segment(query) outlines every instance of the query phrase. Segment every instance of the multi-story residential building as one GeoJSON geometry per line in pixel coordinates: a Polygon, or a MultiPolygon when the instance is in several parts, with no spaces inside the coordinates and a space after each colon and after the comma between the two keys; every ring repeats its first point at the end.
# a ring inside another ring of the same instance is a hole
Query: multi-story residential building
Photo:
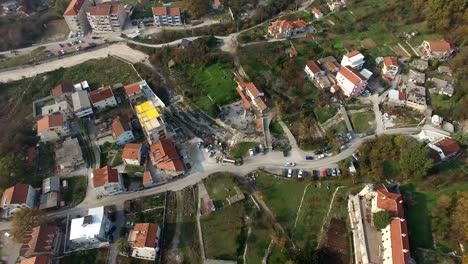
{"type": "Polygon", "coordinates": [[[72,98],[73,108],[75,115],[80,118],[88,116],[93,114],[93,110],[88,96],[88,92],[86,90],[82,90],[76,92],[72,94],[72,98]]]}
{"type": "Polygon", "coordinates": [[[336,77],[338,85],[346,96],[351,97],[359,95],[363,92],[367,85],[367,79],[358,72],[349,66],[345,66],[340,69],[336,77]]]}
{"type": "Polygon", "coordinates": [[[165,123],[161,115],[160,111],[155,105],[152,101],[146,101],[142,103],[135,106],[135,109],[137,116],[147,140],[150,144],[159,140],[166,138],[167,133],[165,123]]]}
{"type": "Polygon", "coordinates": [[[311,60],[307,62],[304,69],[304,70],[308,78],[313,79],[314,79],[326,73],[321,69],[321,68],[315,61],[311,60]]]}
{"type": "Polygon", "coordinates": [[[76,33],[82,32],[83,33],[89,32],[91,28],[87,18],[86,11],[91,2],[87,0],[72,0],[65,11],[63,16],[71,32],[76,33]]]}
{"type": "Polygon", "coordinates": [[[59,227],[55,225],[49,224],[44,224],[35,227],[23,237],[23,244],[20,250],[20,256],[23,258],[27,258],[40,255],[49,256],[56,256],[59,254],[60,250],[62,235],[59,227]]]}
{"type": "Polygon", "coordinates": [[[299,20],[292,21],[284,20],[278,20],[273,22],[268,28],[268,34],[273,37],[276,38],[288,38],[293,36],[299,34],[305,33],[307,25],[303,20],[299,19],[299,20]]]}
{"type": "Polygon", "coordinates": [[[143,146],[144,145],[140,144],[129,143],[124,146],[122,154],[122,160],[123,160],[125,164],[133,165],[137,165],[137,166],[141,164],[143,150],[143,146]]]}
{"type": "Polygon", "coordinates": [[[123,117],[118,116],[113,119],[112,126],[112,135],[118,145],[123,145],[130,142],[133,142],[135,139],[134,135],[127,119],[123,117]]]}
{"type": "Polygon", "coordinates": [[[437,140],[428,144],[428,146],[430,149],[430,155],[432,159],[433,159],[435,164],[438,164],[442,162],[447,161],[457,156],[461,151],[461,149],[458,143],[454,139],[447,137],[445,137],[437,140]]]}
{"type": "Polygon", "coordinates": [[[124,191],[124,187],[122,177],[118,172],[117,169],[114,169],[109,166],[106,166],[99,169],[94,170],[93,175],[93,185],[97,193],[104,196],[113,195],[119,194],[124,191]]]}
{"type": "Polygon", "coordinates": [[[164,6],[162,7],[153,7],[152,10],[153,17],[155,26],[174,26],[183,25],[183,21],[184,17],[183,14],[182,9],[177,7],[172,7],[164,6]]]}
{"type": "Polygon", "coordinates": [[[124,4],[116,2],[105,2],[98,4],[94,5],[87,8],[86,15],[93,32],[120,32],[124,26],[127,18],[127,14],[124,8],[124,4]]]}
{"type": "Polygon", "coordinates": [[[363,54],[356,50],[354,50],[344,55],[342,59],[341,64],[343,66],[350,66],[354,69],[358,70],[362,69],[363,66],[365,62],[364,59],[365,58],[363,54]]]}
{"type": "Polygon", "coordinates": [[[246,109],[250,109],[252,104],[253,104],[260,114],[261,114],[268,109],[264,92],[260,89],[256,87],[254,83],[250,82],[246,82],[240,75],[236,75],[234,79],[238,85],[236,89],[243,101],[244,107],[246,109]]]}
{"type": "Polygon", "coordinates": [[[86,215],[83,217],[72,219],[70,224],[69,237],[70,242],[82,246],[92,246],[103,242],[107,242],[107,234],[110,229],[112,225],[105,207],[101,206],[102,207],[93,208],[89,209],[86,215]]]}
{"type": "Polygon", "coordinates": [[[375,185],[369,184],[355,196],[350,195],[348,202],[348,210],[350,214],[350,220],[353,232],[354,249],[355,263],[407,264],[411,263],[411,259],[408,234],[408,230],[404,213],[403,200],[401,194],[389,192],[384,185],[375,185]],[[390,223],[386,227],[381,230],[376,229],[371,219],[374,214],[383,211],[388,211],[391,217],[390,223]]]}
{"type": "Polygon", "coordinates": [[[383,60],[383,64],[382,73],[384,76],[385,77],[390,80],[393,80],[398,72],[399,68],[397,59],[393,57],[384,57],[383,60]]]}
{"type": "Polygon", "coordinates": [[[150,146],[150,150],[149,152],[151,161],[158,169],[176,172],[185,172],[185,167],[183,162],[179,155],[175,146],[173,142],[169,139],[161,139],[150,146]]]}
{"type": "Polygon", "coordinates": [[[56,141],[68,135],[70,131],[69,124],[68,122],[64,120],[64,116],[60,113],[55,113],[50,115],[49,115],[42,118],[37,121],[37,133],[40,138],[42,142],[56,141]]]}
{"type": "Polygon", "coordinates": [[[56,86],[51,90],[51,93],[56,103],[68,100],[72,93],[75,91],[74,86],[72,83],[67,82],[56,86]]]}
{"type": "Polygon", "coordinates": [[[115,98],[112,90],[110,86],[106,86],[98,89],[89,93],[89,98],[93,106],[98,110],[103,110],[109,107],[113,107],[117,106],[117,102],[115,98]]]}
{"type": "Polygon", "coordinates": [[[157,253],[159,251],[159,247],[158,243],[161,231],[158,225],[154,223],[137,223],[129,233],[128,241],[132,249],[132,257],[154,261],[157,253]]]}
{"type": "Polygon", "coordinates": [[[42,116],[44,116],[56,113],[60,113],[65,117],[63,118],[69,119],[73,118],[74,114],[74,112],[70,105],[69,105],[68,101],[62,101],[51,105],[47,105],[43,107],[42,106],[41,112],[42,116]]]}
{"type": "Polygon", "coordinates": [[[454,44],[445,40],[441,40],[439,41],[424,41],[421,46],[421,50],[428,59],[434,59],[442,61],[446,60],[454,53],[455,49],[454,44]]]}
{"type": "Polygon", "coordinates": [[[35,189],[31,186],[27,184],[18,183],[16,185],[6,189],[3,193],[1,203],[0,205],[3,210],[2,215],[6,218],[12,217],[15,213],[24,208],[34,208],[36,199],[36,193],[35,189]]]}
{"type": "Polygon", "coordinates": [[[134,102],[138,100],[140,98],[144,97],[144,95],[141,87],[144,85],[147,85],[146,81],[142,81],[135,83],[124,86],[124,89],[128,99],[129,99],[130,102],[134,102]]]}

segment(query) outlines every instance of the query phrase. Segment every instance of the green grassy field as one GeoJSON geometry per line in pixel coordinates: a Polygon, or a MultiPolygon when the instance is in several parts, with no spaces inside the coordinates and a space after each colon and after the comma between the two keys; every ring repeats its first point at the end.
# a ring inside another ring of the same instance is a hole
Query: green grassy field
{"type": "Polygon", "coordinates": [[[245,211],[243,203],[238,203],[223,208],[209,215],[205,215],[201,217],[201,221],[206,257],[210,259],[237,260],[239,243],[238,238],[244,225],[243,218],[245,215],[245,211]]]}
{"type": "Polygon", "coordinates": [[[328,130],[333,132],[334,133],[344,133],[348,132],[345,122],[346,121],[341,121],[336,124],[330,127],[328,130]]]}
{"type": "Polygon", "coordinates": [[[280,124],[276,121],[272,121],[269,126],[270,132],[274,135],[282,135],[284,132],[280,124]]]}
{"type": "Polygon", "coordinates": [[[270,223],[266,222],[266,220],[262,218],[260,212],[256,211],[258,212],[251,218],[253,218],[252,230],[248,240],[247,239],[247,244],[246,263],[248,264],[261,263],[267,249],[270,243],[275,232],[272,228],[270,223]]]}
{"type": "Polygon", "coordinates": [[[65,202],[67,206],[71,206],[79,204],[85,198],[87,187],[87,180],[86,176],[74,176],[76,177],[71,177],[66,179],[68,183],[68,189],[62,193],[62,197],[65,202]]]}
{"type": "Polygon", "coordinates": [[[240,189],[233,176],[230,176],[223,173],[215,173],[205,180],[204,179],[204,184],[206,188],[211,199],[215,201],[219,201],[225,204],[225,199],[229,197],[233,196],[240,192],[240,189]]]}
{"type": "Polygon", "coordinates": [[[369,111],[367,112],[363,112],[355,113],[351,115],[351,120],[353,128],[356,133],[363,133],[375,130],[376,126],[375,121],[375,116],[373,112],[369,111]]]}
{"type": "Polygon", "coordinates": [[[199,107],[209,113],[213,113],[213,105],[222,106],[233,102],[240,99],[235,89],[236,85],[233,79],[233,68],[226,64],[213,64],[202,69],[193,67],[191,69],[191,75],[194,76],[194,84],[199,90],[200,96],[193,98],[194,103],[199,107]]]}
{"type": "Polygon", "coordinates": [[[49,53],[46,52],[45,49],[38,48],[33,50],[28,54],[11,57],[0,58],[0,69],[13,67],[41,61],[46,59],[49,58],[49,53]]]}
{"type": "Polygon", "coordinates": [[[321,107],[317,106],[314,110],[315,113],[317,117],[317,119],[320,123],[324,123],[325,122],[336,114],[337,110],[333,106],[329,105],[325,106],[327,107],[321,107]]]}
{"type": "Polygon", "coordinates": [[[249,149],[254,148],[259,144],[255,142],[239,142],[231,148],[230,153],[231,156],[235,158],[240,158],[247,155],[249,154],[247,153],[249,149]]]}

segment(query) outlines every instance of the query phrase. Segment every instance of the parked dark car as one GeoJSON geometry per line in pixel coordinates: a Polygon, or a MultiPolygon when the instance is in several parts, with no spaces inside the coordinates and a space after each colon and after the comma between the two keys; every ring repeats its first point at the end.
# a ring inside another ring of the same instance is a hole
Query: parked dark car
{"type": "Polygon", "coordinates": [[[318,170],[313,170],[312,173],[314,179],[318,179],[320,174],[318,170]]]}
{"type": "Polygon", "coordinates": [[[316,155],[319,155],[323,153],[322,151],[318,150],[316,151],[314,151],[315,156],[316,155]]]}
{"type": "Polygon", "coordinates": [[[331,147],[327,146],[322,149],[323,152],[327,152],[331,150],[331,147]]]}
{"type": "Polygon", "coordinates": [[[326,170],[327,176],[332,176],[332,169],[328,168],[326,170]]]}
{"type": "Polygon", "coordinates": [[[312,156],[306,156],[306,158],[305,156],[306,160],[314,160],[314,157],[312,156]]]}
{"type": "Polygon", "coordinates": [[[284,152],[283,150],[283,157],[288,157],[289,153],[289,152],[285,150],[284,152]]]}

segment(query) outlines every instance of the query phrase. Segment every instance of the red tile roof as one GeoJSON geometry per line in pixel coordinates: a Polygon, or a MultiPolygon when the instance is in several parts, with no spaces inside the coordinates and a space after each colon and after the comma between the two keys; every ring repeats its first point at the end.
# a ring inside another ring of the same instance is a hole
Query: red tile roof
{"type": "Polygon", "coordinates": [[[142,144],[129,143],[124,146],[122,154],[122,159],[139,160],[141,152],[142,144]]]}
{"type": "Polygon", "coordinates": [[[127,119],[119,116],[118,116],[113,119],[111,127],[112,127],[112,133],[114,138],[116,138],[123,134],[124,132],[129,131],[130,131],[130,127],[127,119]]]}
{"type": "Polygon", "coordinates": [[[130,84],[125,86],[124,88],[127,95],[133,95],[133,94],[141,92],[141,88],[139,83],[138,82],[136,83],[130,84]]]}
{"type": "Polygon", "coordinates": [[[107,16],[111,13],[112,5],[113,4],[107,3],[103,3],[93,6],[89,6],[87,9],[87,13],[92,16],[107,16]]]}
{"type": "Polygon", "coordinates": [[[313,73],[315,74],[320,72],[321,71],[322,71],[320,67],[315,61],[311,60],[307,61],[306,65],[312,72],[313,73]]]}
{"type": "Polygon", "coordinates": [[[445,156],[448,156],[459,152],[461,149],[459,145],[456,141],[451,138],[445,138],[436,142],[434,145],[438,147],[443,151],[445,156]]]}
{"type": "Polygon", "coordinates": [[[154,165],[158,168],[163,170],[176,171],[185,171],[185,167],[177,152],[176,148],[172,141],[168,139],[162,139],[155,143],[150,146],[150,157],[154,165]]]}
{"type": "Polygon", "coordinates": [[[176,16],[180,16],[181,12],[181,9],[176,7],[153,7],[152,10],[153,15],[163,15],[176,16]]]}
{"type": "Polygon", "coordinates": [[[383,60],[384,65],[389,66],[398,66],[398,63],[396,58],[392,57],[384,57],[383,60]]]}
{"type": "Polygon", "coordinates": [[[407,100],[407,94],[404,92],[399,92],[399,100],[403,101],[407,100]]]}
{"type": "Polygon", "coordinates": [[[259,97],[255,98],[255,103],[257,104],[257,108],[259,111],[263,111],[267,109],[269,107],[266,104],[265,98],[263,97],[259,97]]]}
{"type": "Polygon", "coordinates": [[[47,264],[51,263],[51,259],[49,256],[43,255],[38,255],[40,256],[35,256],[30,258],[21,260],[20,264],[47,264]]]}
{"type": "Polygon", "coordinates": [[[235,81],[239,86],[244,87],[245,87],[246,83],[243,78],[239,75],[236,75],[234,78],[235,81]]]}
{"type": "Polygon", "coordinates": [[[244,93],[238,85],[236,88],[236,90],[240,96],[243,102],[243,105],[246,110],[247,108],[247,110],[251,108],[251,106],[250,102],[247,98],[244,93]]]}
{"type": "Polygon", "coordinates": [[[454,49],[453,44],[445,40],[442,40],[438,41],[427,41],[428,44],[431,51],[436,52],[446,52],[451,50],[454,49]]]}
{"type": "Polygon", "coordinates": [[[91,92],[89,94],[90,101],[93,103],[96,103],[110,98],[114,96],[114,95],[110,86],[107,86],[91,92]]]}
{"type": "Polygon", "coordinates": [[[346,57],[350,58],[355,56],[361,54],[359,51],[355,50],[354,50],[350,52],[345,55],[346,57]]]}
{"type": "Polygon", "coordinates": [[[109,166],[105,166],[105,167],[98,169],[94,170],[93,180],[93,184],[95,188],[100,187],[108,183],[114,183],[118,182],[118,173],[117,169],[113,169],[109,166]]]}
{"type": "Polygon", "coordinates": [[[27,199],[27,197],[30,185],[26,184],[19,183],[7,189],[3,192],[1,203],[0,205],[2,208],[6,205],[13,204],[21,204],[26,203],[27,199]]]}
{"type": "Polygon", "coordinates": [[[333,71],[338,70],[339,68],[337,64],[332,61],[329,61],[325,62],[326,67],[327,65],[328,70],[333,71]]]}
{"type": "Polygon", "coordinates": [[[322,14],[321,10],[318,9],[318,8],[314,8],[313,7],[312,12],[318,15],[321,15],[322,14]]]}
{"type": "Polygon", "coordinates": [[[389,211],[392,217],[397,217],[404,218],[403,200],[400,194],[393,193],[389,192],[388,191],[383,185],[379,185],[384,187],[381,189],[377,189],[377,207],[383,210],[388,211],[389,211]]]}
{"type": "Polygon", "coordinates": [[[343,76],[355,85],[362,81],[366,80],[366,78],[362,76],[359,72],[355,70],[351,67],[349,66],[345,66],[347,67],[342,67],[338,73],[342,74],[343,76]]]}
{"type": "Polygon", "coordinates": [[[37,132],[40,133],[50,128],[57,127],[63,127],[64,123],[64,118],[62,114],[60,113],[55,113],[50,115],[49,115],[42,118],[37,121],[37,132]]]}
{"type": "Polygon", "coordinates": [[[269,31],[279,31],[279,29],[286,30],[302,28],[306,26],[307,25],[303,20],[299,19],[300,20],[293,21],[283,20],[279,20],[272,22],[272,23],[268,28],[269,31]]]}
{"type": "Polygon", "coordinates": [[[393,264],[405,264],[409,263],[411,258],[410,253],[408,233],[407,225],[404,219],[395,218],[391,220],[390,227],[390,231],[392,252],[392,256],[393,264]]]}
{"type": "Polygon", "coordinates": [[[151,175],[150,171],[145,171],[143,175],[143,184],[148,184],[153,183],[153,179],[151,175]]]}
{"type": "Polygon", "coordinates": [[[259,95],[259,94],[263,92],[258,88],[256,87],[254,83],[250,82],[246,83],[246,84],[244,88],[250,92],[250,94],[251,94],[255,97],[259,95]]]}
{"type": "Polygon", "coordinates": [[[64,13],[64,16],[76,16],[79,12],[86,0],[72,0],[68,6],[64,13]]]}
{"type": "Polygon", "coordinates": [[[110,14],[118,14],[120,6],[120,4],[116,3],[112,3],[110,11],[110,14]]]}
{"type": "Polygon", "coordinates": [[[60,96],[65,93],[73,93],[74,91],[74,85],[71,83],[63,83],[56,86],[52,89],[52,96],[56,97],[60,96]]]}
{"type": "Polygon", "coordinates": [[[30,233],[25,235],[24,241],[20,251],[20,256],[28,256],[39,253],[49,253],[54,251],[54,239],[59,232],[59,228],[55,225],[47,224],[42,224],[42,225],[34,227],[30,233]]]}
{"type": "Polygon", "coordinates": [[[154,223],[138,223],[134,226],[132,234],[134,236],[131,238],[132,242],[132,247],[141,248],[143,247],[156,248],[158,244],[158,239],[157,235],[158,229],[158,225],[154,223]]]}

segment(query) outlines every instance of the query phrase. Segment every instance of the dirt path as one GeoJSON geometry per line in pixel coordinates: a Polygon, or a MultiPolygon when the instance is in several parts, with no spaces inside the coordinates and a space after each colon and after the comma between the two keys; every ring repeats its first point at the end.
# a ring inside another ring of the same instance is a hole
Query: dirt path
{"type": "Polygon", "coordinates": [[[298,210],[296,214],[296,218],[295,221],[293,230],[294,229],[295,229],[301,210],[304,198],[309,187],[312,183],[312,182],[308,184],[305,188],[303,192],[303,193],[300,204],[298,210]]]}
{"type": "Polygon", "coordinates": [[[171,250],[176,250],[178,247],[180,240],[179,240],[181,232],[181,226],[183,210],[183,202],[181,190],[176,192],[177,207],[176,226],[174,235],[173,239],[171,243],[171,250]]]}
{"type": "Polygon", "coordinates": [[[205,251],[203,238],[200,220],[201,212],[201,200],[202,194],[203,196],[205,191],[206,193],[206,189],[204,186],[203,182],[199,182],[198,185],[198,189],[197,187],[199,194],[198,192],[197,209],[197,214],[196,219],[198,232],[200,248],[201,257],[203,261],[206,261],[205,251]],[[203,189],[203,190],[200,189],[204,188],[203,189]],[[200,187],[203,186],[202,188],[200,187]]]}
{"type": "MultiPolygon", "coordinates": [[[[320,230],[319,234],[322,234],[323,230],[324,227],[326,223],[332,208],[335,197],[338,190],[346,186],[340,186],[336,188],[333,194],[326,217],[324,218],[323,223],[320,230]]],[[[317,249],[319,248],[321,243],[320,244],[320,240],[319,243],[317,245],[317,249]]]]}
{"type": "Polygon", "coordinates": [[[262,260],[262,264],[267,264],[267,260],[271,252],[271,249],[273,245],[273,240],[271,240],[269,245],[265,252],[264,256],[262,260]]]}
{"type": "Polygon", "coordinates": [[[244,249],[243,258],[243,263],[248,263],[246,262],[246,258],[248,247],[248,241],[250,237],[252,229],[252,228],[250,225],[248,231],[247,235],[244,249]]]}

